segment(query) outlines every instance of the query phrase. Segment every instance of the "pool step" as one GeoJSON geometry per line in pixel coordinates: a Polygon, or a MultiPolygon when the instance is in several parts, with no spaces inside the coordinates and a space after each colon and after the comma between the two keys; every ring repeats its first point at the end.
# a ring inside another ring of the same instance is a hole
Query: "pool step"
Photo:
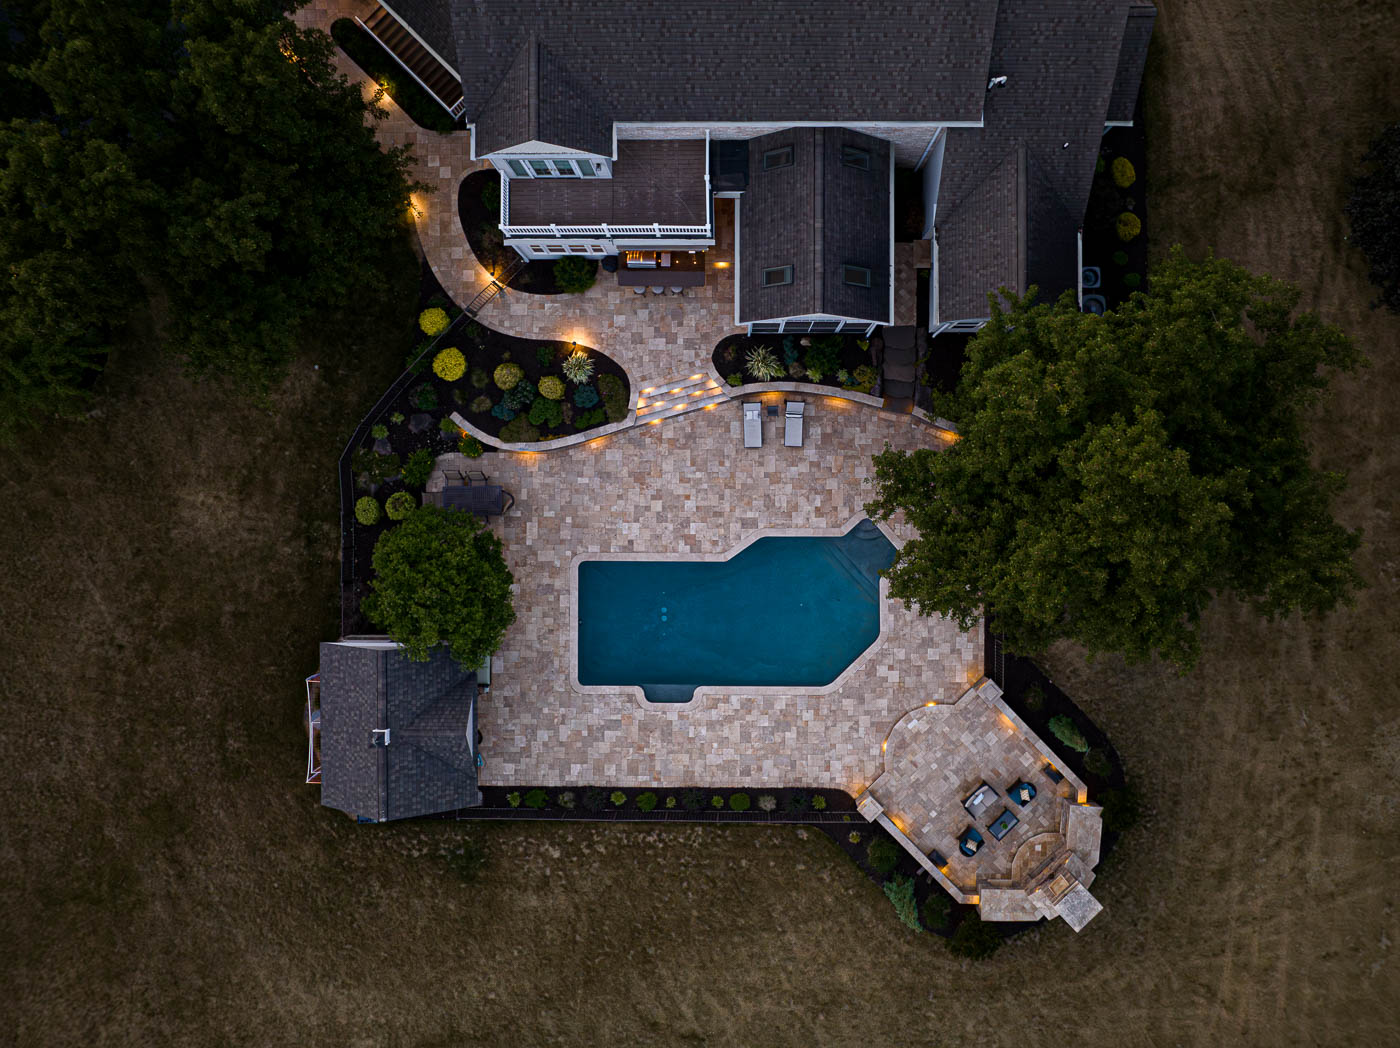
{"type": "Polygon", "coordinates": [[[679,416],[693,411],[711,407],[727,399],[722,389],[709,375],[696,374],[644,386],[639,392],[637,406],[637,424],[658,424],[665,419],[679,416]]]}

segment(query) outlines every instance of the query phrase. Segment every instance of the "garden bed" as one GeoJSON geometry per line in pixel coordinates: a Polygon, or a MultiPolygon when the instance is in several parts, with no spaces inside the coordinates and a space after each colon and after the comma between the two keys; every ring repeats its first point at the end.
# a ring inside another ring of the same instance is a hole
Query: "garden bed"
{"type": "Polygon", "coordinates": [[[1108,310],[1112,310],[1135,291],[1146,290],[1149,235],[1146,195],[1146,141],[1140,100],[1133,127],[1114,127],[1104,135],[1085,218],[1083,237],[1083,262],[1086,267],[1098,266],[1102,275],[1100,288],[1085,288],[1085,294],[1099,294],[1105,298],[1108,310]],[[1140,225],[1140,232],[1125,242],[1119,235],[1118,220],[1123,214],[1132,214],[1140,225]],[[1122,161],[1119,165],[1119,180],[1115,181],[1114,161],[1122,161]],[[1132,178],[1127,186],[1120,185],[1130,171],[1132,178]]]}
{"type": "Polygon", "coordinates": [[[712,366],[733,387],[764,386],[771,382],[803,382],[819,389],[823,387],[878,396],[879,376],[879,353],[883,345],[883,339],[877,334],[868,339],[862,336],[835,334],[796,335],[772,334],[768,335],[731,335],[720,341],[712,354],[712,366]],[[818,380],[812,377],[814,367],[818,380]]]}
{"type": "MultiPolygon", "coordinates": [[[[506,246],[500,227],[500,174],[494,170],[480,170],[467,175],[459,185],[457,202],[459,223],[478,262],[494,275],[515,264],[521,256],[512,248],[506,246]]],[[[563,261],[588,273],[587,287],[596,279],[598,260],[573,257],[569,259],[530,261],[512,275],[505,285],[512,290],[544,295],[576,293],[587,289],[584,283],[560,285],[558,263],[563,261]]]]}
{"type": "Polygon", "coordinates": [[[344,52],[372,79],[383,87],[387,95],[420,127],[443,134],[464,129],[463,121],[453,118],[442,105],[407,73],[372,35],[351,18],[338,18],[331,25],[331,36],[344,52]]]}

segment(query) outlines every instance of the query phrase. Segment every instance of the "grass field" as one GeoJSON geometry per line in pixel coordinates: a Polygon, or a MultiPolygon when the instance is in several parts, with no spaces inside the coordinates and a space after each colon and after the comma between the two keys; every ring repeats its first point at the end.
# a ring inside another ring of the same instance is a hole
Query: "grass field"
{"type": "Polygon", "coordinates": [[[904,931],[878,889],[828,843],[795,830],[414,824],[365,829],[318,805],[301,778],[300,682],[337,623],[334,457],[357,419],[398,369],[403,348],[375,335],[406,322],[414,295],[411,259],[402,285],[321,335],[269,408],[188,380],[136,338],[112,364],[98,418],[50,428],[0,456],[0,637],[3,838],[0,846],[0,1042],[21,1045],[922,1045],[1377,1045],[1393,1041],[1400,981],[1395,955],[1400,761],[1400,528],[1395,501],[1400,465],[1400,319],[1371,312],[1363,262],[1343,244],[1344,178],[1382,120],[1399,118],[1400,19],[1382,3],[1281,0],[1238,5],[1163,0],[1149,76],[1151,214],[1157,252],[1176,239],[1300,283],[1307,304],[1355,335],[1373,366],[1341,383],[1313,427],[1319,460],[1352,475],[1340,514],[1367,533],[1359,564],[1370,585],[1355,607],[1324,622],[1260,623],[1232,604],[1214,608],[1201,666],[1188,677],[1052,652],[1047,665],[1114,741],[1151,809],[1100,871],[1105,912],[1077,937],[1060,922],[1024,935],[982,966],[952,960],[938,940],[904,931]],[[476,883],[463,883],[440,856],[467,835],[489,859],[476,883]]]}

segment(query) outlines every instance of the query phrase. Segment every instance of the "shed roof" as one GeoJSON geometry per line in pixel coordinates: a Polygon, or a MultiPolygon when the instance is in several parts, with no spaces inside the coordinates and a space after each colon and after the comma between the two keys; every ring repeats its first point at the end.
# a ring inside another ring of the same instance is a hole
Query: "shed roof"
{"type": "Polygon", "coordinates": [[[362,818],[385,821],[479,805],[474,734],[477,690],[475,672],[464,670],[445,649],[435,650],[427,662],[411,662],[398,649],[333,642],[321,644],[322,803],[362,818]],[[375,745],[374,732],[390,729],[389,745],[375,745]]]}

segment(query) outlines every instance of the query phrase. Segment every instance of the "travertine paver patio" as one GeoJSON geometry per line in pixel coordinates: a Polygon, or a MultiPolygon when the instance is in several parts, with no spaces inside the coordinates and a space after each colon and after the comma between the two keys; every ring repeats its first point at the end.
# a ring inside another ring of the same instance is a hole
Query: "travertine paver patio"
{"type": "Polygon", "coordinates": [[[934,440],[930,429],[909,418],[825,398],[811,398],[805,448],[782,447],[779,419],[766,419],[763,449],[742,448],[740,406],[732,402],[654,427],[640,427],[573,448],[536,454],[495,453],[476,463],[517,496],[514,510],[494,523],[517,581],[517,616],[496,659],[493,686],[480,705],[484,784],[752,784],[827,786],[858,792],[882,772],[880,743],[900,716],[930,700],[951,701],[982,673],[981,637],[938,617],[923,618],[891,600],[884,641],[835,692],[819,695],[763,696],[728,691],[686,704],[646,704],[625,693],[584,695],[570,687],[571,559],[585,552],[726,552],[759,528],[842,527],[871,495],[872,455],[886,444],[908,449],[934,440]]]}

